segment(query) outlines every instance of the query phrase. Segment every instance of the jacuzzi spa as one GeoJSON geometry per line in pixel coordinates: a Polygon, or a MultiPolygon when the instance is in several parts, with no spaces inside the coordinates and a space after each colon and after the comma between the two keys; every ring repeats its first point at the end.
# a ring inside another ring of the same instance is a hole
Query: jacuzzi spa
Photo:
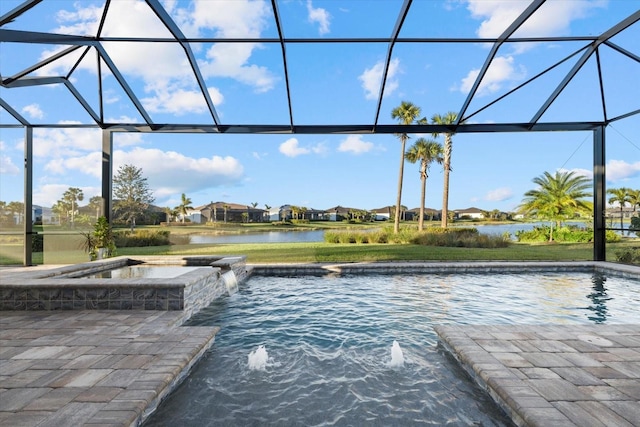
{"type": "Polygon", "coordinates": [[[244,280],[247,274],[245,256],[183,256],[142,256],[134,258],[119,257],[85,263],[35,271],[28,269],[4,275],[0,290],[0,310],[85,310],[89,309],[108,310],[182,310],[186,319],[219,297],[236,291],[238,281],[244,280]]]}

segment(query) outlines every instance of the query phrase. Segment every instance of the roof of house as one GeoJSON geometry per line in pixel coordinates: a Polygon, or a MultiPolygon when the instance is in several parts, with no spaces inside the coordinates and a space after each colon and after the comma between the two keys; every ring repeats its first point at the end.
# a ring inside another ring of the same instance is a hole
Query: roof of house
{"type": "Polygon", "coordinates": [[[253,208],[251,205],[233,203],[227,202],[219,201],[217,202],[210,203],[196,207],[192,210],[196,211],[200,211],[213,208],[224,210],[227,206],[227,210],[258,211],[264,211],[264,209],[258,208],[253,208]]]}
{"type": "Polygon", "coordinates": [[[481,214],[485,212],[485,211],[475,207],[472,207],[464,209],[459,209],[453,210],[456,212],[460,214],[464,214],[479,213],[481,214]]]}

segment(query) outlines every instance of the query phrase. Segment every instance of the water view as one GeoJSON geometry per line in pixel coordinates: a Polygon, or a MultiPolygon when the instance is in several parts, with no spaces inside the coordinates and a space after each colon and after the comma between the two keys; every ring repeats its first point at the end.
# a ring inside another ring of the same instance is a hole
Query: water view
{"type": "MultiPolygon", "coordinates": [[[[283,243],[306,242],[320,242],[324,241],[324,230],[315,230],[313,231],[279,231],[257,232],[238,234],[225,234],[221,235],[209,234],[195,234],[189,236],[189,244],[230,244],[253,243],[283,243]]],[[[514,238],[517,231],[523,230],[527,231],[546,223],[538,222],[533,223],[520,223],[492,224],[484,225],[476,223],[470,225],[476,228],[480,234],[485,234],[502,235],[507,232],[514,238]]],[[[584,226],[584,223],[574,223],[579,226],[584,226]]],[[[625,228],[630,227],[626,223],[625,228]]]]}

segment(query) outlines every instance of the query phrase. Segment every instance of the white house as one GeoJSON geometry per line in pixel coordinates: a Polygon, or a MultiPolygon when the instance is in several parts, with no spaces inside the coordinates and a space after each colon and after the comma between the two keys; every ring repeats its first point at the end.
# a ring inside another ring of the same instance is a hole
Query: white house
{"type": "Polygon", "coordinates": [[[473,207],[459,210],[455,210],[459,218],[481,219],[485,217],[484,213],[485,212],[480,209],[473,207]]]}

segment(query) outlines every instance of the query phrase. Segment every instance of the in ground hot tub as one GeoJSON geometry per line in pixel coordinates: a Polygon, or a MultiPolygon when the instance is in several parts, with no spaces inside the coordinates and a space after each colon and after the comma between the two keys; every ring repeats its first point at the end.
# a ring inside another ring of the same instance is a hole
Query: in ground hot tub
{"type": "Polygon", "coordinates": [[[86,263],[35,271],[27,268],[4,272],[0,286],[0,310],[80,310],[93,309],[126,310],[138,309],[147,310],[182,310],[187,318],[222,295],[229,293],[230,287],[246,277],[245,257],[198,256],[194,257],[171,256],[153,257],[119,257],[86,263]]]}

